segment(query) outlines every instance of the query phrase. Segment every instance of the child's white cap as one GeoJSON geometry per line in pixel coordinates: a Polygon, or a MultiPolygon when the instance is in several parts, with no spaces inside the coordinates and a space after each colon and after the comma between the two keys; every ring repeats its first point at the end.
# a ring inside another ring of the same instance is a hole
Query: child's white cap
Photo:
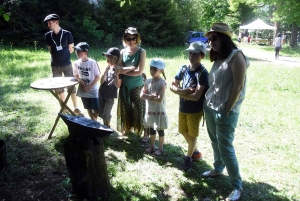
{"type": "Polygon", "coordinates": [[[155,58],[151,60],[150,65],[150,66],[155,67],[162,70],[165,68],[165,62],[162,60],[158,58],[155,58]]]}

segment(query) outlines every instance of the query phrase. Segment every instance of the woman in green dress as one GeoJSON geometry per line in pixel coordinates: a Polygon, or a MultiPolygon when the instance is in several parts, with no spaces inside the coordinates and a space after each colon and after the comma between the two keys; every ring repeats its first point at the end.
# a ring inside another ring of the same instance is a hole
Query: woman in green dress
{"type": "Polygon", "coordinates": [[[143,131],[143,122],[145,111],[145,101],[142,99],[140,99],[140,93],[143,87],[144,83],[142,74],[143,74],[145,64],[146,56],[146,51],[140,47],[141,39],[140,35],[135,27],[130,27],[125,30],[125,34],[123,36],[123,41],[124,49],[121,50],[120,65],[123,66],[120,74],[121,74],[122,83],[119,92],[117,112],[117,130],[123,134],[127,134],[131,132],[135,132],[136,134],[141,135],[143,131]]]}

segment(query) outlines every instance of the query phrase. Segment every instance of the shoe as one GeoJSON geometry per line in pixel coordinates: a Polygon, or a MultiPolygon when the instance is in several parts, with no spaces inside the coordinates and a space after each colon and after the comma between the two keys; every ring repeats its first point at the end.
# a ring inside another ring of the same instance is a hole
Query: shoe
{"type": "Polygon", "coordinates": [[[84,116],[84,115],[77,107],[73,112],[78,116],[84,116]]]}
{"type": "Polygon", "coordinates": [[[150,147],[144,151],[148,154],[151,154],[155,152],[155,147],[148,146],[150,147]]]}
{"type": "Polygon", "coordinates": [[[207,171],[202,174],[203,179],[204,178],[217,177],[223,175],[222,173],[217,172],[214,170],[209,170],[211,171],[207,171]]]}
{"type": "Polygon", "coordinates": [[[184,160],[183,170],[186,171],[188,171],[192,169],[192,162],[191,158],[186,156],[184,160]]]}
{"type": "Polygon", "coordinates": [[[192,160],[194,161],[198,161],[202,159],[202,153],[198,151],[199,152],[194,152],[192,155],[192,160]]]}
{"type": "Polygon", "coordinates": [[[150,136],[146,135],[142,137],[141,142],[146,143],[148,142],[149,138],[149,137],[150,136]]]}
{"type": "Polygon", "coordinates": [[[226,201],[236,201],[240,199],[242,195],[242,190],[240,190],[236,189],[232,191],[226,199],[226,201]]]}
{"type": "Polygon", "coordinates": [[[152,154],[155,156],[159,156],[163,154],[163,150],[158,149],[152,154]]]}

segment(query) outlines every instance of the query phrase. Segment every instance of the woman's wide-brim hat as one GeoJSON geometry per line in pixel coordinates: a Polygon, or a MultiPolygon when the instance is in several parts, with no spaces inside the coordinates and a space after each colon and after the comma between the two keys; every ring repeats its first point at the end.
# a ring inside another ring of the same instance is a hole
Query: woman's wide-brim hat
{"type": "Polygon", "coordinates": [[[227,24],[223,23],[213,23],[211,27],[210,31],[207,32],[203,35],[207,37],[208,37],[208,34],[212,32],[217,32],[222,33],[229,36],[230,38],[232,37],[232,33],[230,28],[227,24]]]}

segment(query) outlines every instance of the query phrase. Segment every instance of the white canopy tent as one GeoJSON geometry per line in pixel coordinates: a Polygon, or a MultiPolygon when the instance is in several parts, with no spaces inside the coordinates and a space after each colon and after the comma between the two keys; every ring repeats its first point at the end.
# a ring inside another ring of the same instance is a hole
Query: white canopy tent
{"type": "MultiPolygon", "coordinates": [[[[276,29],[276,27],[271,26],[263,22],[262,20],[258,19],[253,22],[247,25],[241,26],[238,28],[241,29],[256,30],[256,36],[258,36],[258,30],[271,30],[275,31],[276,29]]],[[[275,32],[273,35],[274,37],[275,32]]]]}
{"type": "Polygon", "coordinates": [[[261,29],[270,30],[274,30],[277,28],[272,26],[271,26],[263,22],[262,20],[258,19],[257,20],[247,25],[242,26],[241,25],[239,29],[251,29],[256,30],[261,29]]]}

